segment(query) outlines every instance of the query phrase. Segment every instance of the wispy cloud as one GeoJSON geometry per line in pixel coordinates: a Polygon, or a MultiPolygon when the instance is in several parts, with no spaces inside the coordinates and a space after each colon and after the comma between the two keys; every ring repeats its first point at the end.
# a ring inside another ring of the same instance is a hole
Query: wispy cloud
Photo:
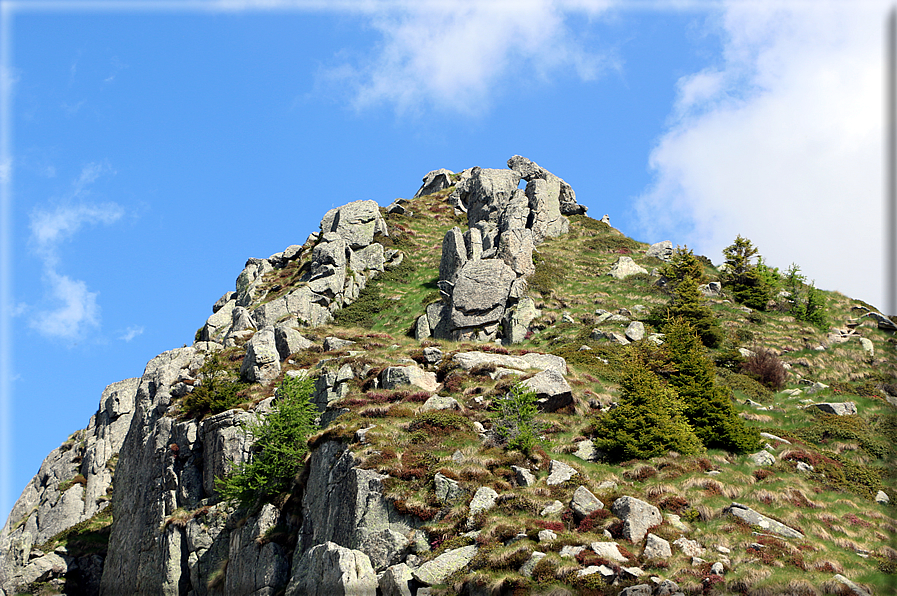
{"type": "Polygon", "coordinates": [[[129,326],[125,331],[119,338],[120,339],[126,342],[129,342],[136,337],[140,335],[144,332],[144,326],[129,326]]]}
{"type": "Polygon", "coordinates": [[[85,282],[72,279],[65,275],[61,275],[52,270],[46,270],[45,280],[50,289],[51,296],[58,306],[50,310],[39,311],[29,324],[42,334],[48,337],[72,340],[82,336],[87,329],[99,325],[100,310],[96,300],[98,292],[89,292],[85,282]]]}
{"type": "Polygon", "coordinates": [[[460,112],[477,112],[489,104],[497,89],[509,74],[525,73],[537,81],[572,72],[583,80],[593,79],[616,63],[611,58],[587,52],[568,24],[568,19],[595,16],[607,10],[611,1],[520,0],[505,1],[458,0],[450,3],[418,1],[361,3],[372,28],[381,34],[382,40],[368,57],[343,61],[319,74],[323,82],[350,86],[352,90],[351,104],[358,110],[386,103],[401,111],[432,107],[460,112]]]}
{"type": "Polygon", "coordinates": [[[842,290],[873,303],[881,299],[882,226],[874,215],[881,212],[882,52],[886,2],[851,3],[833,2],[795,3],[759,2],[727,2],[712,20],[725,46],[720,64],[681,78],[670,124],[649,157],[656,182],[635,202],[644,235],[653,240],[668,239],[692,246],[718,262],[721,251],[739,233],[752,239],[770,263],[784,267],[794,260],[821,288],[842,290]]]}
{"type": "Polygon", "coordinates": [[[30,232],[30,246],[43,264],[43,278],[48,290],[46,300],[55,305],[49,309],[36,309],[30,321],[31,326],[47,337],[69,339],[80,337],[88,328],[99,326],[100,311],[97,301],[98,293],[89,291],[84,281],[73,279],[59,272],[61,245],[86,226],[101,224],[107,225],[118,221],[124,214],[123,208],[115,203],[94,204],[87,201],[88,187],[103,174],[112,170],[105,164],[89,164],[83,168],[80,174],[72,183],[72,190],[62,203],[49,208],[36,209],[31,215],[30,232]]]}

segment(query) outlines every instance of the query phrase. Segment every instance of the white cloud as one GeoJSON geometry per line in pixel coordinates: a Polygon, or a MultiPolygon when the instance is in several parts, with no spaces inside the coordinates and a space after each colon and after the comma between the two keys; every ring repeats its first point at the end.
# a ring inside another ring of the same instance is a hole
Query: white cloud
{"type": "Polygon", "coordinates": [[[352,104],[359,109],[383,103],[394,104],[399,111],[419,109],[424,104],[459,112],[474,112],[486,105],[505,76],[511,72],[522,72],[543,80],[560,71],[571,71],[584,80],[591,80],[614,63],[610,58],[588,54],[567,25],[566,18],[598,15],[612,4],[608,1],[515,0],[505,1],[458,0],[453,2],[414,1],[361,3],[361,10],[369,11],[371,26],[382,34],[382,41],[370,56],[352,65],[345,63],[324,72],[322,79],[348,85],[354,89],[352,104]]]}
{"type": "Polygon", "coordinates": [[[81,336],[89,327],[98,327],[100,311],[96,300],[98,293],[88,291],[85,282],[73,279],[50,270],[45,272],[45,278],[50,288],[52,297],[58,306],[50,310],[38,312],[30,322],[32,327],[47,337],[65,339],[75,339],[81,336]]]}
{"type": "Polygon", "coordinates": [[[739,234],[751,239],[770,263],[784,268],[793,261],[823,289],[838,290],[876,304],[882,300],[882,98],[884,17],[888,6],[885,2],[845,3],[730,2],[715,23],[724,43],[723,63],[680,79],[669,128],[650,155],[656,182],[635,202],[644,235],[653,241],[668,239],[691,247],[719,262],[722,249],[739,234]]]}
{"type": "Polygon", "coordinates": [[[112,224],[122,217],[124,210],[115,203],[92,204],[83,200],[89,194],[88,187],[102,175],[111,170],[106,164],[89,164],[83,168],[79,175],[72,183],[72,190],[63,203],[49,209],[37,209],[31,214],[30,231],[30,244],[43,265],[43,277],[48,289],[47,301],[54,305],[48,309],[35,309],[29,325],[47,337],[70,339],[79,338],[88,328],[99,326],[100,310],[97,301],[98,293],[89,291],[84,281],[73,279],[59,272],[61,244],[71,238],[85,226],[100,224],[112,224]]]}
{"type": "Polygon", "coordinates": [[[50,210],[35,210],[31,217],[31,239],[38,254],[48,266],[55,266],[58,261],[58,252],[59,246],[63,241],[67,240],[85,226],[101,223],[107,225],[113,223],[122,217],[124,210],[118,205],[114,203],[95,204],[81,203],[72,205],[60,205],[50,210]]]}
{"type": "Polygon", "coordinates": [[[144,326],[129,326],[124,333],[118,338],[126,342],[129,342],[136,337],[140,335],[144,332],[144,326]]]}

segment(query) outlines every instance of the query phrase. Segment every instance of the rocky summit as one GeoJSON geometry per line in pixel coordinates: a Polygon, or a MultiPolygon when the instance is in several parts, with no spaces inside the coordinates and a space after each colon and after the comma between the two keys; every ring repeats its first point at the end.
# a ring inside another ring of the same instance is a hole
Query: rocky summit
{"type": "Polygon", "coordinates": [[[525,157],[512,156],[504,169],[431,170],[411,199],[354,201],[323,214],[318,232],[268,258],[251,258],[197,328],[193,344],[158,354],[140,377],[113,382],[103,392],[95,415],[47,457],[16,503],[0,534],[0,594],[141,595],[286,595],[582,594],[666,596],[692,594],[893,594],[897,558],[893,460],[897,438],[897,363],[894,319],[861,301],[813,287],[795,266],[781,272],[756,259],[759,249],[740,236],[714,261],[673,242],[641,243],[587,214],[569,183],[525,157]]]}

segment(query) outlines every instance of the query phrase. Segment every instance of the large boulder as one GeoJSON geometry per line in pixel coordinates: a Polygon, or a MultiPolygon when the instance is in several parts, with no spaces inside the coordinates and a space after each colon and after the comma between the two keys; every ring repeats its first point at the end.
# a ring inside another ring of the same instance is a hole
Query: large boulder
{"type": "Polygon", "coordinates": [[[611,508],[613,514],[624,521],[622,533],[623,537],[634,543],[640,542],[645,536],[649,529],[661,524],[663,520],[662,515],[657,507],[631,496],[624,496],[615,500],[611,508]]]}
{"type": "Polygon", "coordinates": [[[452,574],[468,565],[477,552],[477,546],[471,545],[447,551],[417,568],[411,571],[414,579],[427,586],[441,583],[452,574]]]}
{"type": "Polygon", "coordinates": [[[381,386],[385,389],[395,389],[402,386],[412,385],[420,388],[426,391],[435,392],[439,386],[435,373],[425,371],[417,366],[392,366],[384,369],[380,375],[380,380],[381,386]]]}
{"type": "Polygon", "coordinates": [[[569,228],[569,221],[561,214],[559,201],[560,189],[559,179],[550,180],[534,179],[527,183],[525,192],[529,202],[529,206],[533,222],[532,224],[533,244],[540,244],[545,238],[559,236],[567,232],[569,228]]]}
{"type": "Polygon", "coordinates": [[[466,203],[468,216],[468,226],[473,227],[482,222],[489,222],[497,226],[501,216],[518,187],[520,175],[512,170],[474,168],[466,185],[467,195],[466,203]]]}
{"type": "Polygon", "coordinates": [[[568,406],[573,403],[572,391],[561,373],[552,368],[540,372],[521,383],[527,390],[535,392],[539,409],[546,412],[552,412],[568,406]]]}
{"type": "Polygon", "coordinates": [[[839,403],[824,402],[812,404],[810,407],[814,407],[825,413],[841,416],[857,414],[857,408],[855,402],[841,402],[839,403]]]}
{"type": "Polygon", "coordinates": [[[653,257],[665,261],[670,261],[674,252],[672,241],[666,240],[651,245],[646,254],[647,257],[653,257]]]}
{"type": "Polygon", "coordinates": [[[787,538],[805,538],[802,533],[779,522],[761,514],[746,506],[735,502],[734,502],[722,512],[727,513],[744,521],[751,525],[758,526],[764,530],[774,533],[787,538]]]}
{"type": "Polygon", "coordinates": [[[240,374],[242,378],[250,382],[257,382],[264,383],[272,381],[279,375],[281,370],[279,353],[277,347],[274,328],[269,326],[255,333],[247,344],[247,350],[241,366],[240,374]]]}
{"type": "Polygon", "coordinates": [[[647,274],[647,270],[636,264],[631,257],[625,256],[621,256],[613,266],[608,274],[616,279],[624,279],[632,275],[641,274],[647,274]]]}
{"type": "Polygon", "coordinates": [[[364,248],[373,242],[376,233],[387,235],[386,225],[380,213],[378,204],[372,200],[359,200],[331,210],[326,213],[321,223],[321,230],[325,237],[329,231],[335,233],[345,240],[349,247],[353,249],[364,248]]]}
{"type": "Polygon", "coordinates": [[[513,270],[500,260],[491,259],[489,260],[469,261],[461,268],[454,286],[451,321],[454,328],[475,327],[500,321],[508,299],[511,284],[517,277],[513,270]]]}
{"type": "Polygon", "coordinates": [[[550,172],[539,166],[534,162],[523,156],[515,155],[510,158],[507,163],[508,167],[518,172],[523,179],[529,182],[535,179],[553,180],[557,180],[560,187],[559,198],[560,212],[564,215],[581,215],[586,213],[587,207],[577,204],[575,193],[570,185],[560,178],[550,172]]]}
{"type": "Polygon", "coordinates": [[[362,552],[343,547],[330,541],[311,548],[299,559],[286,590],[286,596],[376,596],[378,584],[377,577],[367,555],[362,552]]]}
{"type": "Polygon", "coordinates": [[[456,226],[447,231],[443,239],[442,248],[442,253],[439,270],[439,279],[453,283],[458,272],[467,260],[467,251],[464,236],[459,227],[456,226]]]}
{"type": "Polygon", "coordinates": [[[447,188],[452,185],[452,177],[454,173],[446,169],[438,169],[427,173],[422,180],[422,184],[418,191],[415,193],[414,198],[431,194],[447,188]]]}

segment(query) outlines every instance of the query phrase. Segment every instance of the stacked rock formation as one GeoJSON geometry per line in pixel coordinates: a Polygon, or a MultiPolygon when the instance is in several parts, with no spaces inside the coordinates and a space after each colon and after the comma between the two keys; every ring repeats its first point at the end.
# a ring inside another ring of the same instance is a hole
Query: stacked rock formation
{"type": "Polygon", "coordinates": [[[439,283],[441,301],[428,306],[425,314],[418,319],[416,333],[418,339],[432,336],[441,339],[490,341],[500,337],[513,341],[508,330],[502,331],[502,320],[507,328],[513,327],[512,314],[526,291],[526,277],[534,272],[532,249],[547,238],[559,236],[567,232],[570,224],[565,215],[585,213],[586,208],[577,204],[573,190],[566,182],[523,156],[509,158],[507,170],[472,168],[456,176],[444,169],[428,173],[417,196],[446,189],[457,178],[450,198],[456,210],[467,214],[468,228],[464,233],[458,226],[449,230],[443,240],[439,283]],[[526,189],[517,188],[522,180],[526,181],[526,189]]]}
{"type": "Polygon", "coordinates": [[[322,220],[320,233],[312,234],[303,246],[292,246],[266,259],[250,258],[237,279],[235,292],[228,292],[213,306],[213,314],[199,333],[202,341],[215,341],[231,347],[237,338],[254,335],[254,331],[290,318],[297,323],[315,327],[331,321],[333,312],[355,300],[368,281],[383,271],[386,266],[397,265],[403,257],[399,251],[385,248],[373,239],[377,234],[387,235],[387,229],[376,202],[371,199],[353,202],[327,212],[322,220]],[[267,300],[268,296],[280,288],[268,282],[267,274],[286,267],[290,263],[307,255],[311,251],[310,266],[301,275],[298,286],[286,294],[267,300]]]}

